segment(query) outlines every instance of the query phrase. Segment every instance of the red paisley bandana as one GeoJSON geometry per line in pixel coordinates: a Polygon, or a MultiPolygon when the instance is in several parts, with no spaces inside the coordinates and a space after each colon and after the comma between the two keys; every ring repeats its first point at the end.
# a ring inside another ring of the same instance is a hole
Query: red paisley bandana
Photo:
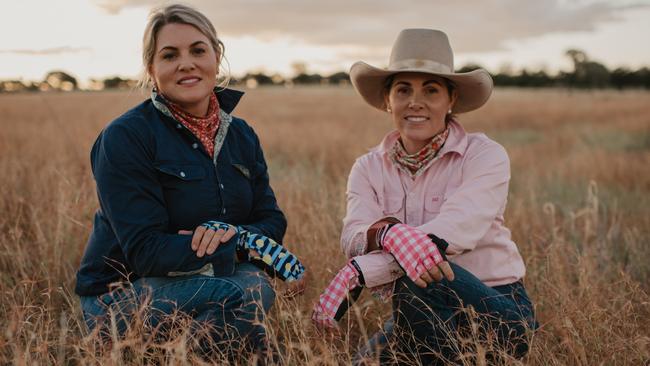
{"type": "Polygon", "coordinates": [[[177,104],[165,99],[166,105],[176,120],[183,124],[187,128],[197,137],[210,156],[213,157],[214,153],[214,139],[220,122],[219,117],[219,105],[215,94],[211,93],[208,110],[206,117],[196,117],[186,112],[177,104]]]}
{"type": "Polygon", "coordinates": [[[410,174],[413,179],[420,175],[425,169],[433,161],[441,147],[443,146],[448,136],[450,130],[448,126],[445,130],[432,138],[432,141],[415,154],[409,154],[404,148],[401,141],[401,138],[397,140],[390,152],[391,160],[401,169],[410,174]]]}

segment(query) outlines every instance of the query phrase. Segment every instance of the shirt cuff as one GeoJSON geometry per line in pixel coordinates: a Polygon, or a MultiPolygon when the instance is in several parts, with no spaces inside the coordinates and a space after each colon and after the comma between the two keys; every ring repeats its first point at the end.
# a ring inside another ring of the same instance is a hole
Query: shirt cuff
{"type": "Polygon", "coordinates": [[[364,277],[366,287],[370,288],[390,283],[403,276],[404,272],[391,254],[380,251],[374,251],[364,255],[358,256],[354,258],[364,277]]]}

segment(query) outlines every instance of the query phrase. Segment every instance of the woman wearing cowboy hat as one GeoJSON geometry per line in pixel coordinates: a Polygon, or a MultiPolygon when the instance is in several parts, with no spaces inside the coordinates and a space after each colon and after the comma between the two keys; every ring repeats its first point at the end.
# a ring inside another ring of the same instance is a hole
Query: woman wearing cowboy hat
{"type": "MultiPolygon", "coordinates": [[[[476,110],[488,100],[493,84],[489,74],[481,69],[466,73],[454,73],[452,51],[446,34],[440,31],[425,29],[406,29],[400,33],[393,47],[388,68],[379,69],[362,62],[353,64],[350,74],[353,85],[368,104],[388,113],[395,127],[378,146],[356,161],[349,176],[347,192],[347,213],[344,219],[341,244],[350,261],[338,274],[316,304],[313,318],[318,326],[334,326],[344,310],[346,293],[336,290],[342,287],[351,290],[367,287],[378,293],[392,293],[393,315],[392,346],[395,351],[415,355],[416,361],[428,364],[438,362],[454,362],[464,350],[459,338],[472,322],[479,325],[478,339],[495,341],[498,347],[517,357],[523,356],[528,350],[526,331],[536,326],[532,306],[522,282],[525,272],[524,263],[504,221],[510,174],[509,159],[504,148],[481,133],[467,133],[456,119],[456,114],[476,110]],[[471,306],[478,316],[472,317],[460,310],[471,306]]],[[[381,357],[388,359],[389,352],[387,347],[381,357]]]]}

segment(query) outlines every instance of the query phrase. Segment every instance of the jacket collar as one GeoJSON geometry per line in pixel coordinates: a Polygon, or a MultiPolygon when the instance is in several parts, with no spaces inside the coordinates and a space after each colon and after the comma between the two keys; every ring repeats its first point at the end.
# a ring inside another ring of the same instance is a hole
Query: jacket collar
{"type": "Polygon", "coordinates": [[[221,89],[215,88],[215,92],[219,103],[220,109],[229,114],[231,114],[242,97],[244,92],[232,89],[226,88],[221,89]]]}
{"type": "MultiPolygon", "coordinates": [[[[215,88],[214,93],[216,94],[219,105],[220,110],[230,115],[242,97],[244,92],[232,89],[226,88],[221,89],[215,88]]],[[[154,90],[152,90],[151,99],[155,107],[164,114],[168,116],[173,118],[171,114],[165,104],[161,96],[154,90]]]]}
{"type": "MultiPolygon", "coordinates": [[[[439,153],[440,156],[452,152],[456,152],[462,156],[466,150],[468,142],[467,133],[461,125],[454,120],[449,121],[450,131],[446,141],[439,153]]],[[[371,150],[379,153],[383,155],[387,154],[391,149],[400,136],[398,130],[392,130],[383,138],[381,143],[371,150]]]]}

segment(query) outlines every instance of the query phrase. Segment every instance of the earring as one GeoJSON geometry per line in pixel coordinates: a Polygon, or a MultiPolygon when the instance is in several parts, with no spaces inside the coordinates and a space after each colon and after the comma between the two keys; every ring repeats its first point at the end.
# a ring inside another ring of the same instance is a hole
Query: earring
{"type": "Polygon", "coordinates": [[[450,108],[447,113],[447,114],[451,115],[449,114],[452,114],[452,109],[450,108]]]}
{"type": "Polygon", "coordinates": [[[387,112],[390,113],[392,112],[392,110],[389,104],[386,109],[387,112]]]}

